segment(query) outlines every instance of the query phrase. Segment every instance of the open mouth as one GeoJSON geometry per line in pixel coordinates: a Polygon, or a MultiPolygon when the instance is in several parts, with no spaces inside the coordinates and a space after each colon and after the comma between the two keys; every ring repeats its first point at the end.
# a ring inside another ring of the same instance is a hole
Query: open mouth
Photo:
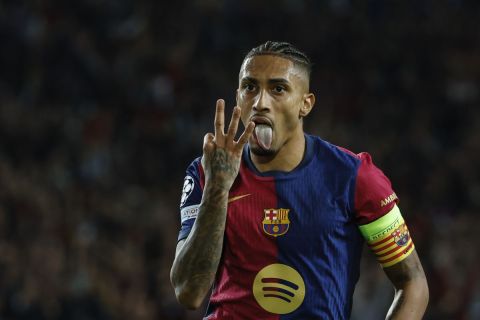
{"type": "Polygon", "coordinates": [[[272,121],[268,118],[263,116],[253,116],[252,118],[251,116],[251,121],[255,123],[256,125],[260,125],[262,124],[267,125],[271,127],[273,127],[272,121]]]}

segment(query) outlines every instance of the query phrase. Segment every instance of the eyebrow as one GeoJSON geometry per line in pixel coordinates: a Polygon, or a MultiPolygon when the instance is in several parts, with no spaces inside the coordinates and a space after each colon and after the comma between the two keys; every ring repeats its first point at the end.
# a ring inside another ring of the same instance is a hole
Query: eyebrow
{"type": "Polygon", "coordinates": [[[287,79],[281,78],[272,78],[274,79],[270,79],[267,81],[271,84],[282,84],[289,85],[290,83],[287,79]]]}
{"type": "MultiPolygon", "coordinates": [[[[268,82],[270,84],[282,84],[289,85],[290,83],[287,79],[281,78],[271,78],[273,79],[269,79],[268,82]]],[[[245,82],[258,83],[258,80],[254,78],[250,77],[245,77],[241,79],[242,84],[243,83],[245,82]]]]}

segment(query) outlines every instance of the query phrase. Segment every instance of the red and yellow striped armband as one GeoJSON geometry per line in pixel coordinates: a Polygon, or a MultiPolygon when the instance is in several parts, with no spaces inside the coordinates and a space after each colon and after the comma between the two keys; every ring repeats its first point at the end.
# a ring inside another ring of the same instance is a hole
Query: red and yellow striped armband
{"type": "Polygon", "coordinates": [[[398,207],[395,205],[391,211],[382,217],[368,224],[359,226],[360,231],[366,240],[369,247],[375,254],[379,262],[383,268],[391,266],[401,261],[410,255],[414,248],[414,246],[407,227],[398,207]]]}

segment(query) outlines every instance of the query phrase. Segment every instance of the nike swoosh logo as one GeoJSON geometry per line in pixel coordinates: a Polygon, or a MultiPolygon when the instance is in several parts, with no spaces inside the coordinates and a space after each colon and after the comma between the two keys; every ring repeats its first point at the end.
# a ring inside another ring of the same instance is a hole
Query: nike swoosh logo
{"type": "Polygon", "coordinates": [[[228,199],[228,203],[230,203],[243,198],[252,195],[250,194],[243,194],[245,195],[241,195],[233,197],[228,199]]]}

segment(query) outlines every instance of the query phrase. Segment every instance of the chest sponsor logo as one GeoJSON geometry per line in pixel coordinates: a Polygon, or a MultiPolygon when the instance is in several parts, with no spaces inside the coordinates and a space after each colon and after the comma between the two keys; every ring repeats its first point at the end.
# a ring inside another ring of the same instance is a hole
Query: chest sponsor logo
{"type": "Polygon", "coordinates": [[[262,222],[264,232],[269,235],[275,237],[284,235],[289,229],[290,223],[289,217],[289,213],[290,209],[278,208],[280,209],[275,209],[264,209],[264,218],[262,222]]]}
{"type": "Polygon", "coordinates": [[[254,280],[252,288],[255,299],[260,306],[267,311],[276,314],[285,314],[293,312],[300,307],[304,300],[306,292],[304,280],[300,274],[293,268],[287,265],[276,263],[267,266],[258,272],[254,280]]]}

